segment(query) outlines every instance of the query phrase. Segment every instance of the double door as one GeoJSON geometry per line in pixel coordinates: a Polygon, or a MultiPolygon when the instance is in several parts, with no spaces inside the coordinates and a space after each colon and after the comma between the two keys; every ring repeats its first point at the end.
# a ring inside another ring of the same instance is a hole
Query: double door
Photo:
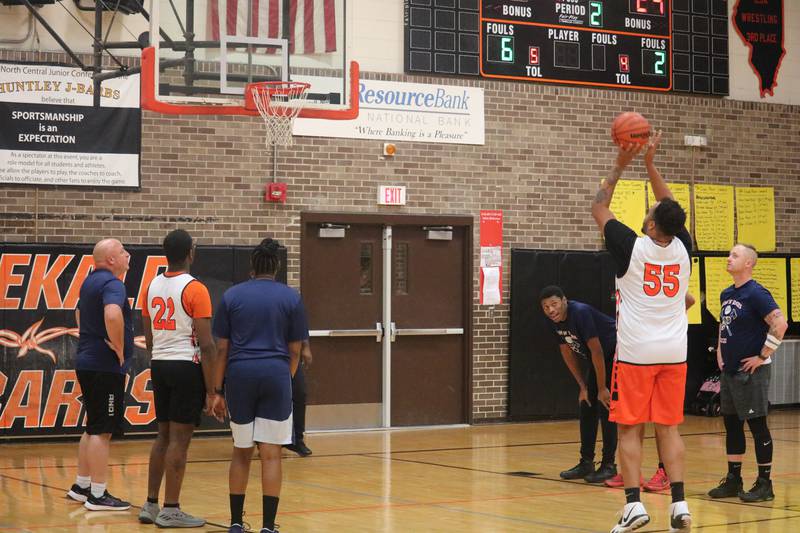
{"type": "Polygon", "coordinates": [[[308,390],[307,425],[309,429],[339,429],[462,423],[468,421],[470,384],[470,264],[471,218],[396,217],[376,221],[375,216],[304,214],[301,248],[301,285],[308,318],[314,360],[306,375],[308,390]]]}

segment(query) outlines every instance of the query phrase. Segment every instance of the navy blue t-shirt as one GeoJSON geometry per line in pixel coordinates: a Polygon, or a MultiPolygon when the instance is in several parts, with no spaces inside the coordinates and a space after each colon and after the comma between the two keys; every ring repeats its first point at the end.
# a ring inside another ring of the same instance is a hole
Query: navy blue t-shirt
{"type": "Polygon", "coordinates": [[[133,326],[130,306],[124,284],[107,269],[95,269],[87,277],[81,286],[78,307],[80,314],[79,339],[76,360],[76,369],[120,373],[124,373],[124,368],[119,363],[117,355],[106,343],[108,336],[105,324],[104,313],[105,305],[116,304],[121,308],[124,322],[124,357],[127,365],[133,354],[133,326]]]}
{"type": "Polygon", "coordinates": [[[724,370],[730,374],[735,374],[741,365],[741,359],[759,355],[765,342],[769,327],[764,318],[778,307],[770,292],[756,281],[751,279],[739,287],[731,286],[723,290],[720,296],[721,305],[720,318],[720,346],[722,351],[724,370]]]}
{"type": "Polygon", "coordinates": [[[308,331],[304,307],[299,292],[279,282],[265,279],[253,279],[231,287],[224,294],[213,319],[213,333],[215,337],[229,339],[230,343],[228,361],[277,357],[289,358],[288,343],[308,339],[308,331]]]}
{"type": "Polygon", "coordinates": [[[591,359],[591,352],[587,345],[587,341],[596,336],[599,340],[606,360],[612,360],[616,349],[616,324],[614,319],[587,304],[569,299],[567,306],[567,317],[565,321],[559,322],[550,321],[559,343],[568,345],[573,352],[587,359],[591,359]]]}

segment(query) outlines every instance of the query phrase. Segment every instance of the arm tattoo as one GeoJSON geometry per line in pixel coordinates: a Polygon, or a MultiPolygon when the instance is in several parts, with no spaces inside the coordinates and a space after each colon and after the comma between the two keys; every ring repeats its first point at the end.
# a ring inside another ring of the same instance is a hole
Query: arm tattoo
{"type": "Polygon", "coordinates": [[[782,340],[783,335],[778,331],[779,322],[784,318],[780,309],[776,309],[767,316],[765,320],[769,326],[769,334],[774,336],[782,340]]]}
{"type": "Polygon", "coordinates": [[[606,189],[602,188],[600,189],[599,189],[594,199],[595,203],[605,203],[607,199],[608,195],[608,191],[606,189]]]}

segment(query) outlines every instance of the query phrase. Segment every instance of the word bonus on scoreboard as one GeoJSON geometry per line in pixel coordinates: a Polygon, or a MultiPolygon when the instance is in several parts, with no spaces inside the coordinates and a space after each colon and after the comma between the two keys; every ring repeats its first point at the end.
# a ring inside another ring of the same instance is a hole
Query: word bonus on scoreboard
{"type": "Polygon", "coordinates": [[[485,77],[665,91],[670,90],[672,77],[671,54],[671,0],[565,0],[557,1],[481,0],[480,24],[481,50],[481,74],[485,77]]]}

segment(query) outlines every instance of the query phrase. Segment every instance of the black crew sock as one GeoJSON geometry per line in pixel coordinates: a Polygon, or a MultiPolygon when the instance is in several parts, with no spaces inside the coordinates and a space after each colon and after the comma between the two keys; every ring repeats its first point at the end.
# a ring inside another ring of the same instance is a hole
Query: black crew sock
{"type": "Polygon", "coordinates": [[[165,501],[164,508],[179,508],[179,503],[166,503],[165,501]]]}
{"type": "Polygon", "coordinates": [[[742,462],[734,462],[728,461],[728,473],[733,475],[736,478],[740,480],[741,476],[742,462]]]}
{"type": "Polygon", "coordinates": [[[768,480],[770,479],[771,469],[771,464],[767,465],[758,465],[758,477],[768,480]]]}
{"type": "Polygon", "coordinates": [[[685,500],[684,489],[684,482],[671,482],[671,487],[672,503],[673,503],[685,500]]]}
{"type": "Polygon", "coordinates": [[[148,503],[158,504],[158,499],[157,497],[155,498],[148,497],[147,500],[148,503]]]}
{"type": "Polygon", "coordinates": [[[274,530],[275,522],[279,501],[279,497],[263,495],[262,498],[263,520],[262,527],[270,530],[274,530]]]}
{"type": "Polygon", "coordinates": [[[639,486],[634,488],[625,488],[626,503],[632,503],[640,501],[640,490],[639,486]]]}
{"type": "Polygon", "coordinates": [[[663,462],[659,462],[658,464],[658,468],[661,469],[665,469],[664,464],[663,462]]]}
{"type": "Polygon", "coordinates": [[[231,525],[236,524],[243,525],[243,511],[245,495],[243,494],[229,494],[231,515],[231,525]]]}

